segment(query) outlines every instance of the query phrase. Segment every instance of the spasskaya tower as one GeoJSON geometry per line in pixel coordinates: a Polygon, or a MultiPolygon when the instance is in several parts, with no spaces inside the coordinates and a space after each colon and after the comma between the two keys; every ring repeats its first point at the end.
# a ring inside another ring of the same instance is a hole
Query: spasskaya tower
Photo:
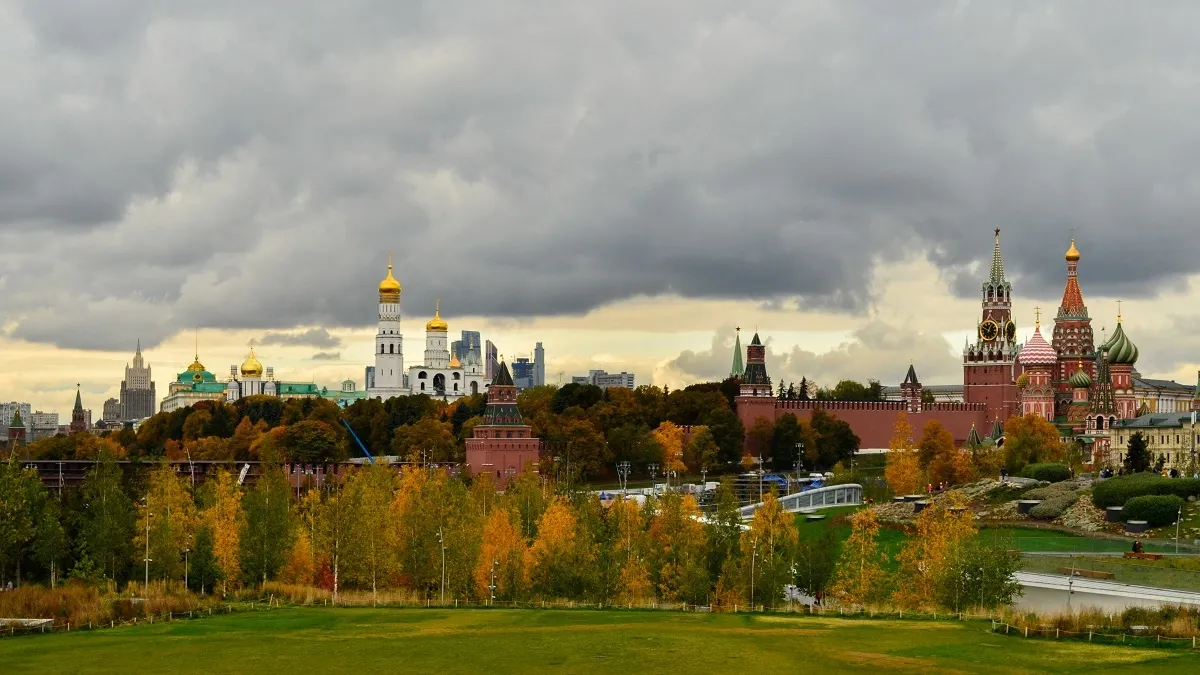
{"type": "Polygon", "coordinates": [[[1011,284],[1006,280],[1000,246],[998,227],[995,231],[995,239],[992,263],[989,277],[982,285],[981,315],[978,321],[976,343],[965,345],[963,354],[964,370],[964,398],[966,403],[984,403],[987,407],[987,420],[1003,420],[1018,413],[1019,397],[1015,380],[1017,376],[1016,359],[1018,348],[1016,341],[1016,328],[1011,315],[1011,284]]]}

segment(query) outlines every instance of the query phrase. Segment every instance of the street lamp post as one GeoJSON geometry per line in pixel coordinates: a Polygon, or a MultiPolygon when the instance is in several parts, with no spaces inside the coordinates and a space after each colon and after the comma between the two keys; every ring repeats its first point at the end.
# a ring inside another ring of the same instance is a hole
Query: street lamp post
{"type": "Polygon", "coordinates": [[[189,561],[190,547],[185,547],[185,588],[189,588],[189,561]]]}
{"type": "Polygon", "coordinates": [[[150,518],[154,515],[149,510],[149,494],[147,494],[144,501],[146,507],[145,524],[145,548],[144,563],[145,567],[144,578],[144,584],[143,593],[148,592],[149,563],[151,560],[149,557],[149,532],[150,518]]]}
{"type": "Polygon", "coordinates": [[[499,563],[499,560],[494,560],[491,569],[491,582],[489,587],[490,593],[490,604],[494,606],[496,586],[495,577],[496,569],[499,563]]]}
{"type": "Polygon", "coordinates": [[[757,554],[757,537],[755,537],[753,541],[752,552],[751,583],[751,594],[750,598],[751,602],[751,611],[754,611],[755,603],[755,570],[757,554]]]}
{"type": "Polygon", "coordinates": [[[441,549],[441,559],[442,565],[440,589],[440,600],[441,604],[445,604],[446,565],[446,547],[443,535],[443,531],[441,526],[439,526],[438,535],[438,539],[441,549]]]}
{"type": "Polygon", "coordinates": [[[617,469],[618,475],[622,488],[622,494],[624,495],[627,490],[628,479],[631,466],[630,461],[622,461],[617,463],[617,469]]]}
{"type": "Polygon", "coordinates": [[[1182,518],[1182,508],[1180,507],[1177,514],[1176,528],[1175,545],[1175,553],[1178,554],[1179,550],[1180,525],[1182,518]]]}

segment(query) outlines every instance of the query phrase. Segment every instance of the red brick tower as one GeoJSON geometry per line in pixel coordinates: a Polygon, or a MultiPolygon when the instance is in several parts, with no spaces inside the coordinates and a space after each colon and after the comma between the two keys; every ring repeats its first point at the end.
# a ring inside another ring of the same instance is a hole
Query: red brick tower
{"type": "Polygon", "coordinates": [[[747,348],[747,358],[740,388],[740,397],[763,397],[772,398],[774,394],[772,389],[771,380],[767,374],[765,366],[765,346],[761,343],[758,333],[756,332],[747,348]]]}
{"type": "Polygon", "coordinates": [[[982,285],[981,315],[978,322],[976,343],[967,345],[963,352],[964,374],[964,398],[966,403],[981,403],[986,405],[988,420],[1004,420],[1018,412],[1019,392],[1014,380],[1018,374],[1016,328],[1011,318],[1011,284],[1006,280],[1001,253],[999,235],[1000,230],[996,229],[992,263],[989,277],[982,285]]]}
{"type": "Polygon", "coordinates": [[[908,413],[913,414],[919,414],[922,409],[923,387],[918,378],[915,372],[915,368],[911,363],[905,378],[900,387],[901,389],[902,397],[906,404],[908,413]]]}
{"type": "Polygon", "coordinates": [[[540,456],[541,441],[531,436],[531,427],[524,424],[517,405],[517,391],[506,363],[502,362],[487,392],[487,403],[482,423],[474,428],[474,437],[466,441],[466,461],[469,474],[473,476],[486,472],[492,474],[498,488],[503,489],[519,474],[529,471],[536,472],[540,456]]]}
{"type": "Polygon", "coordinates": [[[14,450],[25,444],[26,440],[26,428],[24,423],[20,416],[19,410],[16,410],[7,431],[7,440],[9,449],[14,450]]]}
{"type": "Polygon", "coordinates": [[[83,432],[88,430],[89,422],[87,412],[82,405],[79,386],[77,383],[77,391],[76,400],[72,412],[72,420],[69,426],[69,432],[73,434],[83,432]]]}
{"type": "Polygon", "coordinates": [[[1064,257],[1067,265],[1067,277],[1063,298],[1056,316],[1051,343],[1060,358],[1052,375],[1056,392],[1056,415],[1066,415],[1073,396],[1070,377],[1081,368],[1095,381],[1097,374],[1093,329],[1078,281],[1078,263],[1080,255],[1073,238],[1064,257]]]}

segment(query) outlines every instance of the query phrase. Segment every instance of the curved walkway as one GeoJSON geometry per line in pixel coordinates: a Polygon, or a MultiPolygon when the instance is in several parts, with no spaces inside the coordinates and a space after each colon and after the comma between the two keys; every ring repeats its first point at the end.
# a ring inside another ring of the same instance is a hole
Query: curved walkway
{"type": "Polygon", "coordinates": [[[1170,589],[1125,584],[1117,582],[1059,575],[1024,572],[1017,572],[1014,576],[1022,587],[1049,590],[1057,590],[1067,593],[1098,595],[1140,601],[1140,602],[1177,605],[1181,604],[1200,607],[1200,593],[1170,589]]]}
{"type": "MultiPolygon", "coordinates": [[[[803,512],[835,507],[858,505],[862,503],[862,486],[858,484],[843,484],[808,490],[779,497],[779,501],[783,509],[787,512],[794,513],[803,512]]],[[[743,520],[752,518],[757,509],[761,507],[762,503],[756,503],[738,509],[743,520]]]]}

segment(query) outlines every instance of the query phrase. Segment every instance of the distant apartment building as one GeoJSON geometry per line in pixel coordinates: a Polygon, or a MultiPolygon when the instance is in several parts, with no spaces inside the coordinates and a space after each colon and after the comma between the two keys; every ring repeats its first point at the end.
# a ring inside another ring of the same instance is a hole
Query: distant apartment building
{"type": "Polygon", "coordinates": [[[623,371],[619,373],[608,373],[603,370],[590,370],[587,376],[572,376],[572,383],[581,384],[591,384],[599,387],[603,389],[612,388],[620,388],[635,389],[635,378],[634,374],[623,371]]]}
{"type": "Polygon", "coordinates": [[[102,420],[107,424],[118,422],[124,419],[122,415],[122,405],[120,400],[116,398],[109,398],[103,403],[102,420]]]}
{"type": "Polygon", "coordinates": [[[39,410],[34,412],[28,417],[23,416],[22,418],[29,420],[29,426],[31,430],[27,437],[32,441],[53,437],[60,431],[59,422],[59,414],[56,412],[44,412],[39,410]]]}
{"type": "Polygon", "coordinates": [[[33,437],[32,428],[32,418],[30,403],[12,402],[8,403],[0,403],[0,421],[6,429],[13,419],[15,413],[19,413],[22,421],[26,429],[26,439],[30,439],[33,437]]]}

